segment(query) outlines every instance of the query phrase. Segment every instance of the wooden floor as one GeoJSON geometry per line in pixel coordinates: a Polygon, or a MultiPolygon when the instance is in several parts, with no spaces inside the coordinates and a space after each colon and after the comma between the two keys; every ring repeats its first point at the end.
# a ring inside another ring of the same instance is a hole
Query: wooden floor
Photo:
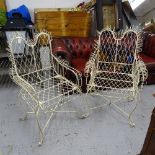
{"type": "MultiPolygon", "coordinates": [[[[136,110],[133,116],[133,118],[136,124],[136,128],[130,128],[125,119],[117,112],[113,108],[108,106],[102,109],[96,110],[86,119],[78,119],[75,115],[67,114],[57,114],[55,118],[52,121],[48,130],[44,144],[40,147],[38,147],[38,129],[34,118],[30,117],[25,121],[20,121],[23,111],[23,106],[19,104],[18,98],[18,94],[19,88],[14,85],[9,84],[9,86],[0,85],[0,155],[135,155],[140,152],[146,133],[149,123],[152,109],[155,105],[155,99],[152,95],[155,91],[155,85],[149,86],[145,86],[142,92],[141,101],[136,110]]],[[[95,100],[97,101],[97,97],[95,100]]]]}

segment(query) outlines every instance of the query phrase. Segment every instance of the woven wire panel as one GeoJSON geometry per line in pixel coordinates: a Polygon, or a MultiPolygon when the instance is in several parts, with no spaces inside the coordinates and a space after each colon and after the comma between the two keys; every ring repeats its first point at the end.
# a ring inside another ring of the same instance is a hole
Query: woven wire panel
{"type": "MultiPolygon", "coordinates": [[[[92,53],[91,59],[88,63],[88,69],[90,66],[91,70],[91,78],[88,84],[88,92],[102,92],[103,97],[104,96],[121,99],[125,98],[134,97],[138,94],[138,87],[140,80],[140,69],[138,53],[141,51],[142,43],[141,37],[140,33],[135,31],[136,30],[129,29],[125,31],[119,32],[114,32],[113,30],[107,29],[103,29],[99,34],[99,39],[96,46],[96,50],[93,55],[92,53]],[[91,65],[93,64],[93,61],[95,65],[91,65]]],[[[145,65],[143,65],[143,72],[146,80],[147,75],[147,71],[145,65]]]]}

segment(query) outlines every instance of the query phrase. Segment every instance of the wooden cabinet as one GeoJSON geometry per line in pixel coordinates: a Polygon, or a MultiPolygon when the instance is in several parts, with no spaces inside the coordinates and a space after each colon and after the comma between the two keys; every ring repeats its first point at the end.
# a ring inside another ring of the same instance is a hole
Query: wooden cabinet
{"type": "Polygon", "coordinates": [[[96,12],[97,28],[99,30],[101,30],[106,27],[111,27],[117,29],[121,29],[123,28],[123,24],[122,9],[122,1],[120,0],[96,0],[96,12]]]}
{"type": "Polygon", "coordinates": [[[141,152],[139,155],[155,155],[155,107],[152,113],[151,119],[147,133],[145,139],[141,152]]]}
{"type": "Polygon", "coordinates": [[[115,26],[116,21],[115,12],[115,6],[113,5],[103,5],[102,9],[103,17],[103,27],[106,27],[111,26],[113,29],[115,26]]]}
{"type": "Polygon", "coordinates": [[[37,30],[46,30],[50,32],[51,32],[52,36],[58,37],[61,36],[73,36],[82,37],[86,37],[90,35],[91,25],[91,13],[89,13],[82,11],[70,11],[63,9],[35,9],[35,22],[37,30]]]}

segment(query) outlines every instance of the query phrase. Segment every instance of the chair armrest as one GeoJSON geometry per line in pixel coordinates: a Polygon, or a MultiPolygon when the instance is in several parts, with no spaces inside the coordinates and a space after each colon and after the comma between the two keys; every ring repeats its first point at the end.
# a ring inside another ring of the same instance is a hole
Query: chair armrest
{"type": "Polygon", "coordinates": [[[75,83],[73,83],[79,86],[82,86],[82,74],[78,71],[72,67],[70,65],[69,67],[69,62],[63,59],[60,59],[56,57],[53,55],[54,60],[55,58],[56,63],[54,63],[58,66],[55,66],[57,74],[58,74],[67,80],[69,81],[71,80],[67,78],[66,75],[66,74],[70,73],[70,74],[74,75],[75,79],[75,83]]]}
{"type": "Polygon", "coordinates": [[[86,64],[84,71],[84,73],[86,77],[89,76],[89,75],[96,65],[96,62],[100,60],[97,59],[99,51],[97,48],[94,50],[95,51],[91,53],[89,60],[86,64]]]}
{"type": "Polygon", "coordinates": [[[139,79],[142,86],[146,80],[148,76],[148,71],[144,62],[140,59],[137,60],[137,65],[136,69],[139,73],[139,78],[141,79],[139,79]]]}

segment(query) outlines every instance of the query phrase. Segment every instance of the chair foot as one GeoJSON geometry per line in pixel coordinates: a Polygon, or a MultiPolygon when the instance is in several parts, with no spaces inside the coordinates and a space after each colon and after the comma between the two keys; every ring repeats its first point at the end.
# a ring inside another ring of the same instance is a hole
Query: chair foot
{"type": "Polygon", "coordinates": [[[129,115],[128,120],[129,126],[133,128],[134,126],[135,128],[135,123],[133,122],[131,117],[132,113],[132,111],[129,115]]]}
{"type": "Polygon", "coordinates": [[[40,142],[39,140],[38,146],[41,147],[43,143],[43,138],[40,142]]]}
{"type": "Polygon", "coordinates": [[[77,117],[81,118],[79,119],[84,119],[88,117],[90,115],[88,114],[84,114],[77,117]]]}
{"type": "Polygon", "coordinates": [[[134,101],[134,97],[129,97],[128,96],[127,101],[130,102],[134,101]]]}
{"type": "Polygon", "coordinates": [[[38,146],[42,146],[44,139],[45,136],[43,130],[40,128],[39,127],[40,132],[39,130],[40,134],[40,139],[38,143],[38,146]]]}
{"type": "Polygon", "coordinates": [[[135,123],[134,123],[130,121],[129,123],[130,127],[133,127],[131,128],[135,127],[135,123]]]}
{"type": "Polygon", "coordinates": [[[24,121],[28,120],[28,117],[26,113],[25,116],[21,118],[19,118],[19,121],[24,121]]]}

